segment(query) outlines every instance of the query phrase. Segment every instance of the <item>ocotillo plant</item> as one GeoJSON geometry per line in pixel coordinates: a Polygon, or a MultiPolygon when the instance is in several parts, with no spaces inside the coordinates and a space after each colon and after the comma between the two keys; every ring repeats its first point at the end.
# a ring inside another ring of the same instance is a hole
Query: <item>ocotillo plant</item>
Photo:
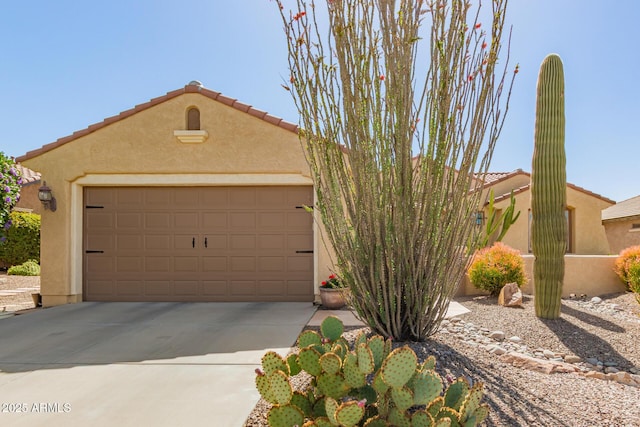
{"type": "Polygon", "coordinates": [[[536,109],[535,136],[531,180],[531,202],[532,218],[531,233],[533,253],[535,257],[534,264],[535,310],[538,317],[549,319],[558,318],[560,314],[561,298],[564,275],[564,257],[566,250],[567,223],[565,218],[566,200],[565,115],[564,110],[564,77],[562,61],[558,55],[550,54],[542,63],[538,79],[536,109]]]}

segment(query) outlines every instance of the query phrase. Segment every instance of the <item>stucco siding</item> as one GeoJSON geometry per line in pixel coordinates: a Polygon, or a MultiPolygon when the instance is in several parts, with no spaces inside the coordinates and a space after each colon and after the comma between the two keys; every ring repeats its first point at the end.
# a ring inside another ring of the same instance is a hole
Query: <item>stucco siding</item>
{"type": "Polygon", "coordinates": [[[640,218],[635,218],[635,219],[608,221],[604,223],[604,226],[609,244],[611,253],[616,254],[626,248],[633,246],[640,245],[640,228],[633,228],[633,224],[640,224],[640,218]]]}

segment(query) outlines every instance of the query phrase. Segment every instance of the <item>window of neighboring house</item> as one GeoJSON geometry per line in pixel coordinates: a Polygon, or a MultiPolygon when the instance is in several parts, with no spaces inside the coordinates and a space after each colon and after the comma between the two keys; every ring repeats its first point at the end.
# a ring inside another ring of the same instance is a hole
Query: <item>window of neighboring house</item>
{"type": "Polygon", "coordinates": [[[629,231],[634,231],[632,232],[640,231],[640,223],[633,223],[629,231]]]}
{"type": "Polygon", "coordinates": [[[192,107],[188,109],[187,114],[187,130],[200,130],[200,112],[197,107],[192,107]]]}
{"type": "MultiPolygon", "coordinates": [[[[573,241],[573,237],[574,233],[573,229],[574,223],[574,209],[568,206],[565,210],[565,218],[567,222],[566,247],[567,248],[566,253],[574,253],[573,241]]],[[[532,254],[531,229],[532,217],[531,208],[528,211],[528,252],[532,254]]]]}

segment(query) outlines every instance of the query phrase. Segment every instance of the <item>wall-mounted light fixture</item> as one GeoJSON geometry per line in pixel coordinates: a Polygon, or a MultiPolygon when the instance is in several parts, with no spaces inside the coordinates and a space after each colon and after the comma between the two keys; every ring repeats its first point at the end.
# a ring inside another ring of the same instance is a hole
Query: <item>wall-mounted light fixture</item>
{"type": "Polygon", "coordinates": [[[40,188],[39,187],[38,196],[39,200],[41,201],[45,209],[54,212],[56,211],[57,205],[56,200],[52,193],[51,188],[47,187],[46,180],[40,188]]]}
{"type": "Polygon", "coordinates": [[[484,213],[483,211],[479,211],[476,213],[475,220],[475,224],[478,226],[482,226],[484,222],[484,213]]]}

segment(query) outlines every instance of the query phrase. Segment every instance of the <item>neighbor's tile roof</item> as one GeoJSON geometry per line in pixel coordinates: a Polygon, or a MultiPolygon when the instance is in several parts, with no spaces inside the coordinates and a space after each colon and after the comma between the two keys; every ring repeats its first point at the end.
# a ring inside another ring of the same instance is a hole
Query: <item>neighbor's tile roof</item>
{"type": "Polygon", "coordinates": [[[21,175],[23,184],[21,185],[31,184],[29,183],[39,182],[41,179],[41,173],[37,172],[25,167],[20,164],[16,164],[16,167],[19,171],[21,175]]]}
{"type": "Polygon", "coordinates": [[[298,125],[286,121],[281,118],[271,115],[264,111],[256,109],[233,98],[228,97],[222,94],[198,85],[189,84],[183,88],[168,93],[162,96],[152,99],[146,103],[140,104],[131,109],[122,112],[117,115],[107,118],[82,130],[76,131],[71,135],[61,138],[38,149],[29,152],[22,156],[17,158],[17,161],[23,161],[35,157],[81,137],[87,135],[114,123],[159,104],[177,97],[186,93],[199,93],[209,98],[217,101],[289,131],[298,133],[298,125]]]}
{"type": "Polygon", "coordinates": [[[625,218],[630,217],[640,216],[640,196],[635,196],[635,197],[622,201],[614,205],[607,208],[602,211],[602,221],[621,219],[625,218]]]}

